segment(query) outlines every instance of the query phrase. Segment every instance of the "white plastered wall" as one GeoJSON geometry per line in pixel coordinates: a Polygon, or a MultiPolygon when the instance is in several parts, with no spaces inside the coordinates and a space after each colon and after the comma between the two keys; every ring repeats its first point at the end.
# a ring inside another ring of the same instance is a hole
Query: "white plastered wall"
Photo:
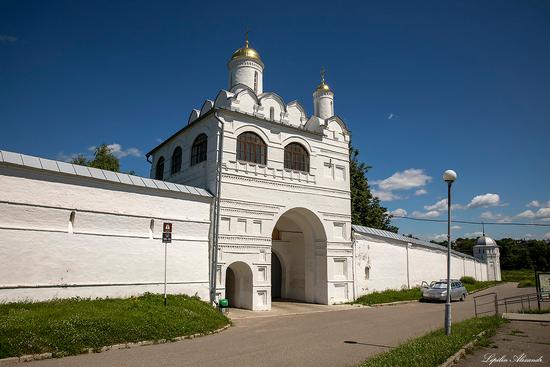
{"type": "Polygon", "coordinates": [[[0,301],[14,301],[26,299],[41,300],[57,297],[125,297],[146,292],[162,292],[164,276],[164,248],[161,242],[161,222],[173,222],[173,241],[168,248],[168,292],[196,295],[207,301],[209,297],[208,255],[210,216],[210,198],[108,182],[90,178],[23,167],[0,165],[0,235],[0,301]]]}
{"type": "MultiPolygon", "coordinates": [[[[424,281],[429,283],[434,280],[444,279],[447,275],[447,255],[446,251],[394,239],[370,235],[366,235],[354,232],[356,285],[357,297],[375,291],[382,291],[388,289],[401,289],[417,287],[424,281]]],[[[460,256],[453,254],[451,258],[451,277],[456,279],[466,276],[471,276],[478,280],[483,281],[487,280],[487,264],[466,256],[460,256]]]]}

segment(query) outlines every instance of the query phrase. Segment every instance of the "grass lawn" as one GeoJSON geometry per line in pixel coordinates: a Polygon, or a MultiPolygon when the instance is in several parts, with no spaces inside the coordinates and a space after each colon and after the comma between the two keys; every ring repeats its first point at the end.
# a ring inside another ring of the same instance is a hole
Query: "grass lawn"
{"type": "Polygon", "coordinates": [[[168,307],[164,307],[162,295],[146,294],[142,296],[125,299],[99,299],[93,300],[75,298],[45,302],[0,304],[0,358],[49,352],[57,356],[81,353],[83,349],[92,348],[98,350],[102,347],[115,344],[148,340],[172,339],[176,337],[216,330],[228,324],[229,320],[210,305],[196,298],[183,295],[168,295],[168,307]]]}
{"type": "Polygon", "coordinates": [[[536,287],[535,278],[535,271],[531,269],[523,269],[521,270],[502,270],[501,274],[503,281],[512,282],[519,282],[518,287],[522,288],[523,287],[536,287]]]}
{"type": "Polygon", "coordinates": [[[437,330],[418,338],[412,339],[407,342],[388,352],[379,355],[361,364],[360,367],[389,367],[394,366],[405,367],[409,366],[420,367],[428,367],[437,366],[443,363],[452,355],[460,350],[462,346],[473,340],[477,334],[485,330],[488,332],[479,343],[487,344],[488,337],[494,334],[496,330],[501,324],[505,322],[502,318],[494,316],[489,317],[475,318],[452,324],[451,335],[446,337],[443,329],[437,330]]]}
{"type": "Polygon", "coordinates": [[[413,289],[394,290],[376,291],[365,295],[357,299],[355,303],[366,305],[370,305],[386,303],[399,301],[414,300],[419,300],[422,296],[420,288],[411,288],[413,289]]]}
{"type": "Polygon", "coordinates": [[[550,313],[550,309],[539,309],[541,310],[535,309],[526,309],[528,310],[523,310],[519,311],[519,313],[528,314],[546,314],[550,313]]]}
{"type": "MultiPolygon", "coordinates": [[[[420,300],[422,296],[420,288],[411,288],[413,289],[394,290],[376,291],[363,296],[357,299],[355,303],[366,305],[372,305],[399,301],[416,300],[420,300]]],[[[496,285],[500,283],[494,281],[480,282],[476,282],[472,284],[464,284],[469,293],[496,285]]]]}

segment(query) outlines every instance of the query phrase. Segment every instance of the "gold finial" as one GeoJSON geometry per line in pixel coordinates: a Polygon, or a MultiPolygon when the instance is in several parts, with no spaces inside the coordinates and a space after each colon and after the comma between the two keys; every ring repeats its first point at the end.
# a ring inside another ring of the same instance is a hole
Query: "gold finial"
{"type": "Polygon", "coordinates": [[[321,83],[325,83],[325,72],[326,72],[324,67],[322,67],[320,73],[321,79],[321,83]]]}
{"type": "Polygon", "coordinates": [[[248,29],[245,33],[245,48],[249,48],[249,41],[248,39],[249,31],[248,29]]]}

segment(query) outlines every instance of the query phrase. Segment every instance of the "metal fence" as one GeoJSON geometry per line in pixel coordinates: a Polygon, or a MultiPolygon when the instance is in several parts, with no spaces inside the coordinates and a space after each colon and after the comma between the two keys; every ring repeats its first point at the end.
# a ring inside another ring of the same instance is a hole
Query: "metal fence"
{"type": "Polygon", "coordinates": [[[550,292],[539,292],[498,299],[497,294],[493,292],[474,297],[474,311],[476,317],[489,314],[496,315],[505,312],[520,312],[528,310],[539,309],[537,310],[545,309],[550,307],[550,292]]]}

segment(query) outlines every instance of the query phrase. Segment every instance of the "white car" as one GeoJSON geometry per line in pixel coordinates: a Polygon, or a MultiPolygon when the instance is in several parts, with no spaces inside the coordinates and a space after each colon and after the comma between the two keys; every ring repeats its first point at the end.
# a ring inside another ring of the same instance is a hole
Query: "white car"
{"type": "MultiPolygon", "coordinates": [[[[434,282],[428,287],[422,287],[422,298],[425,300],[433,300],[446,301],[447,295],[447,280],[443,280],[434,282]]],[[[460,281],[456,280],[451,280],[451,300],[457,300],[464,301],[469,293],[464,286],[460,281]]]]}

